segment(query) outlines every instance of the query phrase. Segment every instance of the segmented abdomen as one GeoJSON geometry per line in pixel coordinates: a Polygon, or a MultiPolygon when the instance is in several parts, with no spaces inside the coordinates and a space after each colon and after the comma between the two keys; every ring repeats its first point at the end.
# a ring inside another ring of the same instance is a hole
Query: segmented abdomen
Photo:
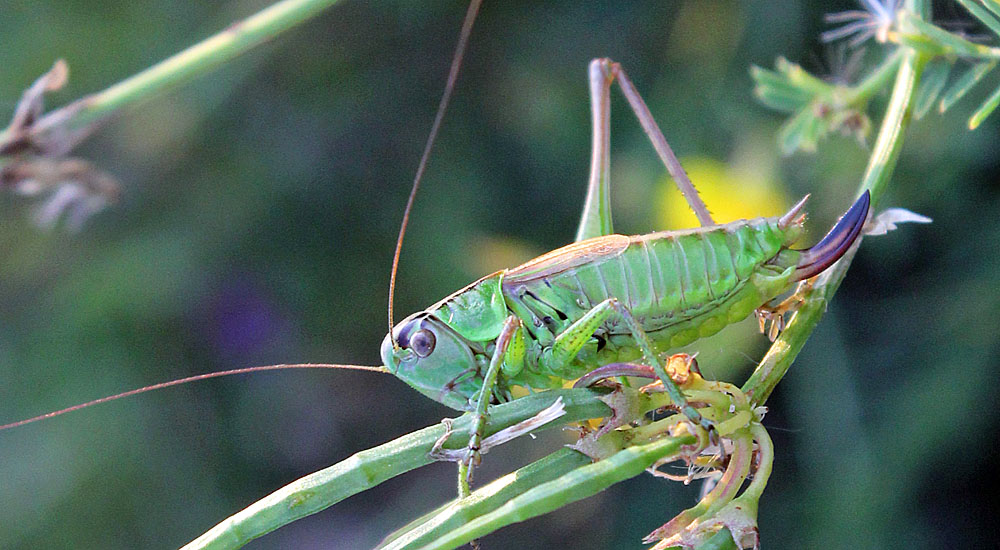
{"type": "MultiPolygon", "coordinates": [[[[699,334],[699,318],[722,313],[722,319],[712,319],[711,333],[731,322],[719,308],[735,298],[754,270],[777,254],[783,245],[783,233],[772,219],[758,219],[709,228],[701,228],[677,232],[663,232],[629,237],[614,235],[583,241],[555,251],[507,272],[503,279],[503,289],[509,308],[532,326],[543,342],[548,335],[558,334],[592,307],[610,297],[615,297],[628,307],[647,332],[662,332],[660,348],[670,348],[671,332],[695,330],[694,336],[674,340],[694,340],[699,334]]],[[[624,334],[626,330],[615,319],[606,325],[608,335],[624,334]]],[[[740,304],[740,318],[745,317],[756,305],[740,304]]]]}

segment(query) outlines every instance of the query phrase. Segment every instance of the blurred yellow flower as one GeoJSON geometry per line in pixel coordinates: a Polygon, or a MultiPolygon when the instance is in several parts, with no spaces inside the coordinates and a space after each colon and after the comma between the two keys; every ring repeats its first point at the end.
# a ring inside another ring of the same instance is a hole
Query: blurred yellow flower
{"type": "MultiPolygon", "coordinates": [[[[706,157],[690,157],[682,160],[682,164],[717,223],[725,223],[739,219],[781,215],[790,203],[781,185],[772,179],[764,177],[760,174],[735,169],[717,160],[706,157]]],[[[657,184],[657,227],[664,230],[697,227],[698,221],[671,178],[667,175],[657,184]]]]}

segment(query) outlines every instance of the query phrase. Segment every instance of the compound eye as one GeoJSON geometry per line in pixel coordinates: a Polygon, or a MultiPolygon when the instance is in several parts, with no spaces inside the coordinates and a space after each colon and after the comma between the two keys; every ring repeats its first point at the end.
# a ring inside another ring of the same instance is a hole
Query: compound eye
{"type": "Polygon", "coordinates": [[[410,336],[409,343],[411,349],[421,358],[426,357],[433,352],[436,342],[436,338],[432,332],[426,329],[421,329],[410,336]]]}

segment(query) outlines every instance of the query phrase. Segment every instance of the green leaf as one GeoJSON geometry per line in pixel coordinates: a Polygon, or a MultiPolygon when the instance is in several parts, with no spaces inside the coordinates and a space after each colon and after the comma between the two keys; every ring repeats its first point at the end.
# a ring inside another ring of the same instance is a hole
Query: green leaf
{"type": "Polygon", "coordinates": [[[926,66],[917,91],[915,100],[914,115],[916,119],[920,119],[928,112],[939,96],[946,83],[953,64],[941,58],[930,63],[926,66]]]}
{"type": "Polygon", "coordinates": [[[755,95],[766,105],[772,108],[783,111],[793,111],[812,100],[813,95],[811,91],[791,82],[787,75],[759,67],[754,65],[751,69],[751,76],[755,82],[755,95]]]}
{"type": "Polygon", "coordinates": [[[833,112],[821,104],[812,103],[802,109],[784,124],[779,131],[778,140],[783,154],[789,155],[798,150],[806,152],[814,152],[820,140],[830,131],[833,112]],[[826,109],[826,113],[817,112],[826,109]]]}
{"type": "Polygon", "coordinates": [[[899,33],[899,40],[900,44],[913,49],[928,56],[942,56],[947,54],[948,50],[939,43],[922,34],[908,33],[899,33]]]}
{"type": "MultiPolygon", "coordinates": [[[[1000,21],[986,9],[973,0],[957,0],[964,8],[996,34],[1000,36],[1000,21]]],[[[994,6],[990,9],[1000,9],[994,6]]]]}
{"type": "MultiPolygon", "coordinates": [[[[982,45],[976,44],[940,28],[919,18],[908,12],[903,12],[905,20],[924,37],[935,43],[949,52],[959,55],[978,57],[995,57],[991,53],[991,48],[982,45]]],[[[907,33],[909,39],[914,36],[907,33]]]]}
{"type": "Polygon", "coordinates": [[[811,74],[799,65],[791,62],[783,57],[779,57],[776,62],[776,70],[780,73],[786,76],[789,82],[796,87],[807,91],[812,95],[816,95],[830,92],[834,86],[829,83],[811,74]]]}
{"type": "Polygon", "coordinates": [[[984,4],[986,8],[990,10],[992,13],[998,17],[1000,17],[1000,3],[995,0],[984,0],[984,4]]]}
{"type": "Polygon", "coordinates": [[[1000,103],[1000,88],[998,88],[976,111],[970,118],[968,124],[970,130],[976,129],[989,114],[991,114],[1000,103]]]}
{"type": "Polygon", "coordinates": [[[989,61],[975,64],[971,67],[956,80],[944,95],[939,106],[939,111],[943,113],[947,111],[954,103],[962,97],[989,72],[996,66],[996,61],[989,61]]]}
{"type": "Polygon", "coordinates": [[[814,116],[810,108],[807,107],[791,118],[782,125],[778,135],[779,146],[784,155],[790,155],[799,149],[803,140],[803,136],[811,122],[811,120],[814,116]]]}
{"type": "Polygon", "coordinates": [[[810,102],[812,100],[808,96],[804,98],[798,94],[787,94],[778,89],[769,87],[759,86],[754,89],[754,94],[761,103],[772,109],[783,112],[794,112],[810,102]]]}
{"type": "Polygon", "coordinates": [[[803,109],[808,109],[809,104],[814,102],[818,99],[828,99],[833,93],[835,87],[809,73],[800,66],[780,57],[776,61],[774,71],[755,66],[751,67],[751,76],[756,84],[754,92],[758,99],[767,106],[776,110],[787,112],[793,112],[803,109]]]}
{"type": "Polygon", "coordinates": [[[801,141],[799,146],[803,151],[814,152],[819,142],[829,131],[829,123],[814,112],[812,107],[806,109],[812,115],[806,119],[806,123],[804,127],[801,141]]]}
{"type": "Polygon", "coordinates": [[[760,86],[785,90],[789,93],[795,93],[801,90],[789,82],[787,76],[778,72],[767,69],[755,65],[750,68],[750,73],[757,86],[760,86]]]}

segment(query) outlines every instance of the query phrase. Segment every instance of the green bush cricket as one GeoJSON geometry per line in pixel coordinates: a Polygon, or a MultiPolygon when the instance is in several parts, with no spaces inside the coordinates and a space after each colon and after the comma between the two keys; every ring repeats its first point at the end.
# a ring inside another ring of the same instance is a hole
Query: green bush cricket
{"type": "MultiPolygon", "coordinates": [[[[538,389],[555,387],[601,366],[642,357],[659,374],[675,404],[693,421],[711,429],[665,374],[657,354],[707,336],[740,319],[790,288],[791,283],[813,276],[845,253],[856,237],[867,215],[867,199],[864,195],[820,245],[802,252],[788,248],[800,236],[803,218],[798,217],[802,202],[781,218],[742,221],[716,226],[626,74],[613,62],[601,58],[591,63],[590,77],[594,130],[590,184],[576,243],[540,257],[517,268],[494,273],[400,323],[383,343],[382,356],[386,367],[419,391],[453,408],[476,411],[481,425],[490,401],[508,399],[512,385],[538,389]],[[612,234],[609,194],[609,90],[616,79],[655,147],[704,227],[698,229],[630,237],[612,234]]],[[[240,369],[161,384],[88,403],[84,406],[187,381],[256,369],[240,369]]],[[[461,42],[465,44],[478,3],[472,3],[461,42]]],[[[77,406],[41,416],[47,417],[81,408],[77,406]]],[[[30,422],[37,418],[1,426],[7,428],[30,422]]],[[[447,87],[453,86],[457,59],[447,87]]]]}
{"type": "MultiPolygon", "coordinates": [[[[800,236],[803,218],[797,217],[804,200],[781,218],[746,220],[717,226],[632,84],[618,64],[599,58],[590,65],[593,130],[591,173],[583,215],[574,243],[520,266],[489,275],[397,325],[381,346],[385,366],[417,390],[459,411],[480,408],[480,396],[505,398],[511,385],[540,389],[553,387],[608,363],[644,357],[659,373],[663,369],[655,355],[711,334],[740,319],[790,288],[791,283],[813,276],[838,259],[851,246],[867,216],[867,197],[863,196],[818,246],[800,251],[788,248],[800,236]],[[609,90],[616,79],[667,168],[702,224],[702,228],[629,237],[613,234],[610,214],[609,147],[609,90]],[[493,358],[497,364],[496,384],[483,384],[493,358]],[[505,323],[510,325],[501,347],[496,345],[505,323]],[[568,280],[580,280],[574,288],[568,280]]],[[[470,3],[439,118],[449,95],[480,1],[470,3]]],[[[96,400],[86,406],[192,380],[260,369],[249,368],[191,377],[96,400]]],[[[1,426],[5,429],[80,408],[76,407],[1,426]]],[[[667,387],[678,406],[685,408],[684,396],[668,382],[667,387]]],[[[696,411],[688,406],[686,413],[692,420],[701,421],[696,411]]],[[[264,368],[292,368],[300,365],[277,365],[264,368]]],[[[431,141],[441,120],[436,120],[431,141]]]]}
{"type": "Polygon", "coordinates": [[[476,455],[488,403],[510,399],[513,385],[537,390],[558,387],[601,366],[640,358],[656,372],[674,404],[692,421],[711,431],[713,426],[692,407],[664,370],[660,354],[711,335],[763,307],[801,281],[817,275],[846,253],[861,232],[869,212],[869,196],[866,191],[818,244],[802,251],[790,247],[802,236],[804,198],[783,216],[715,224],[643,102],[621,67],[607,58],[593,60],[589,72],[593,121],[593,151],[588,191],[576,242],[516,267],[490,274],[395,325],[382,343],[382,359],[387,368],[418,391],[454,409],[476,412],[478,429],[469,446],[466,468],[476,455]],[[699,228],[634,236],[613,235],[609,204],[609,95],[612,82],[617,81],[668,170],[703,225],[699,228]]]}
{"type": "MultiPolygon", "coordinates": [[[[504,391],[504,384],[515,384],[519,381],[532,387],[546,387],[546,384],[557,384],[565,376],[569,377],[578,373],[576,372],[584,367],[590,368],[595,364],[604,364],[602,354],[609,355],[605,350],[610,349],[608,345],[610,340],[609,333],[599,334],[595,331],[594,341],[585,343],[584,348],[577,357],[574,357],[572,361],[563,364],[565,371],[560,371],[553,375],[547,374],[538,370],[538,364],[531,364],[527,359],[527,344],[525,351],[525,359],[517,361],[511,361],[512,365],[506,360],[514,354],[509,353],[514,346],[513,342],[506,347],[499,345],[497,341],[492,342],[485,340],[482,346],[485,348],[482,353],[473,350],[475,360],[479,363],[484,363],[486,368],[482,369],[489,373],[488,367],[490,362],[497,358],[496,362],[499,366],[494,371],[497,377],[498,384],[496,389],[488,392],[482,389],[486,385],[484,381],[475,388],[475,392],[468,396],[461,408],[466,409],[478,404],[481,399],[477,399],[477,393],[480,397],[485,396],[490,400],[497,399],[503,400],[508,396],[504,391]],[[584,361],[585,354],[588,353],[590,345],[596,350],[590,354],[598,356],[596,362],[587,365],[584,361]],[[488,352],[491,345],[494,350],[501,350],[506,349],[508,353],[503,355],[495,351],[492,353],[488,352]],[[538,377],[538,380],[532,380],[532,376],[538,377]],[[483,360],[488,358],[488,362],[483,360]]],[[[530,263],[520,268],[516,268],[495,274],[499,279],[495,288],[499,291],[499,297],[504,300],[506,306],[506,295],[503,283],[510,280],[512,273],[517,274],[522,271],[526,271],[531,264],[530,263]]],[[[617,336],[620,340],[624,339],[618,350],[618,357],[614,357],[616,361],[630,345],[632,348],[627,350],[634,354],[639,352],[636,346],[640,341],[630,333],[626,335],[623,333],[617,333],[612,336],[617,336]]],[[[648,335],[654,340],[653,344],[654,352],[664,349],[670,349],[670,344],[673,340],[673,337],[663,339],[659,342],[655,341],[657,336],[662,336],[659,330],[654,330],[648,335]]],[[[634,267],[636,264],[627,263],[625,256],[632,251],[632,242],[623,248],[621,253],[615,258],[622,258],[620,261],[624,267],[634,267]]],[[[520,327],[514,327],[512,339],[518,335],[516,330],[526,331],[525,318],[519,317],[521,325],[520,327]]],[[[628,310],[640,323],[640,328],[644,328],[646,322],[638,316],[635,306],[628,310]]],[[[559,308],[556,312],[560,312],[569,317],[571,316],[563,309],[566,304],[557,301],[556,304],[559,308]]],[[[428,316],[435,315],[440,309],[440,307],[433,307],[424,312],[428,316]]],[[[570,252],[563,249],[561,259],[572,261],[570,252]]],[[[541,346],[541,341],[538,336],[529,334],[529,336],[533,336],[534,340],[529,339],[527,343],[534,343],[541,346]]],[[[551,263],[560,259],[558,254],[554,253],[550,255],[546,255],[551,263]]],[[[609,329],[606,325],[615,321],[609,318],[597,331],[609,329]]],[[[713,290],[712,282],[719,282],[707,278],[708,283],[707,288],[709,291],[713,290]]],[[[713,257],[716,259],[723,257],[718,254],[719,249],[711,249],[713,252],[713,257]]],[[[702,323],[696,332],[700,335],[702,328],[708,327],[708,323],[702,323]]],[[[625,280],[625,286],[619,289],[623,288],[628,291],[632,291],[632,287],[628,286],[629,282],[625,280]]],[[[690,318],[686,320],[690,326],[697,324],[694,319],[690,318]]],[[[437,399],[443,401],[443,397],[441,393],[431,396],[437,399]]],[[[544,314],[540,319],[544,327],[548,326],[546,322],[544,314]]],[[[713,301],[716,297],[710,296],[703,303],[708,303],[713,301]]],[[[557,314],[554,318],[550,315],[551,321],[562,320],[557,314]]],[[[681,297],[689,298],[684,292],[684,288],[681,288],[681,297]]],[[[539,319],[538,315],[530,315],[532,321],[539,319]]],[[[681,234],[675,234],[677,242],[681,241],[681,234]]],[[[507,311],[514,312],[513,305],[507,307],[507,311]]],[[[457,330],[449,325],[447,329],[457,333],[457,330]]],[[[683,275],[677,275],[680,277],[691,275],[689,270],[683,275]]],[[[678,245],[682,252],[687,250],[684,246],[678,245]]],[[[582,242],[581,245],[577,250],[578,254],[583,249],[582,242]]],[[[525,294],[521,296],[522,300],[526,297],[533,298],[525,294]]],[[[693,243],[697,241],[693,238],[687,240],[693,243]]],[[[449,299],[447,299],[436,305],[440,306],[449,299]]],[[[574,265],[569,269],[577,269],[578,265],[574,265]]],[[[457,293],[448,298],[454,298],[459,294],[457,293]]],[[[686,264],[687,255],[683,254],[684,259],[686,264]]],[[[770,262],[766,262],[759,267],[770,264],[770,262]]],[[[686,282],[691,282],[691,279],[682,279],[686,282]]],[[[500,319],[501,323],[510,317],[500,319]]],[[[521,339],[525,338],[525,334],[520,334],[521,339]]],[[[566,334],[567,329],[558,334],[566,334]]],[[[592,258],[596,261],[602,258],[592,258]]],[[[651,249],[647,246],[647,253],[651,249]]],[[[545,305],[552,305],[547,301],[545,305]]],[[[709,265],[706,262],[706,271],[709,265]]],[[[483,283],[485,279],[477,282],[483,283]]],[[[588,200],[588,205],[593,204],[588,200]]],[[[585,250],[582,254],[588,254],[585,250]]],[[[655,305],[661,305],[660,301],[655,305]]],[[[468,330],[468,326],[462,327],[468,330]]],[[[499,327],[498,332],[503,331],[499,327]]],[[[471,373],[467,377],[472,378],[471,373]]],[[[533,310],[528,313],[535,313],[533,310]]],[[[619,312],[612,312],[613,315],[619,312]]],[[[610,232],[610,222],[608,231],[610,232]]],[[[571,298],[573,294],[568,294],[571,298]]],[[[671,312],[676,311],[671,308],[671,312]]],[[[441,368],[446,368],[443,364],[441,368]]],[[[415,380],[417,375],[413,375],[415,380]]],[[[645,243],[652,242],[647,240],[645,243]]],[[[609,263],[611,254],[609,254],[609,263]]],[[[621,304],[621,300],[619,300],[619,305],[621,304]]],[[[651,235],[646,237],[654,237],[651,235]]],[[[733,267],[737,267],[735,263],[733,267]]],[[[486,377],[484,374],[480,376],[486,377]]],[[[846,217],[851,219],[851,216],[846,217]]],[[[744,229],[749,229],[745,226],[744,229]]],[[[832,232],[837,234],[837,231],[832,232]]],[[[602,276],[605,273],[601,272],[602,276]]],[[[471,322],[471,319],[466,320],[471,322]]],[[[406,323],[401,323],[401,326],[406,323]]],[[[441,343],[438,343],[439,348],[441,343]]],[[[447,393],[454,393],[450,391],[447,393]]],[[[447,385],[443,386],[447,388],[447,385]]]]}

